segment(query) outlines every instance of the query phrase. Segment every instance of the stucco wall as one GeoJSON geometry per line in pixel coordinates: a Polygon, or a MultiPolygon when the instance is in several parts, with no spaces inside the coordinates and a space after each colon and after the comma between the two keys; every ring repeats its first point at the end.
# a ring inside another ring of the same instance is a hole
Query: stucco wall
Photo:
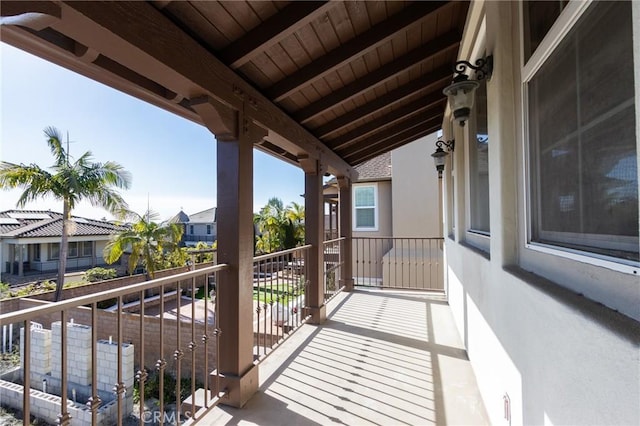
{"type": "Polygon", "coordinates": [[[439,188],[438,175],[430,155],[435,151],[436,134],[434,133],[402,147],[392,151],[392,159],[393,187],[392,202],[394,214],[393,219],[393,233],[395,237],[441,237],[439,213],[439,188]]]}
{"type": "MultiPolygon", "coordinates": [[[[474,247],[466,232],[468,225],[465,214],[468,192],[465,180],[465,149],[459,149],[465,142],[466,130],[455,124],[447,139],[456,138],[454,180],[446,179],[445,207],[446,229],[456,229],[446,239],[446,264],[445,288],[460,333],[467,348],[489,416],[493,425],[546,424],[640,424],[640,285],[636,271],[603,264],[587,256],[570,258],[558,250],[543,251],[527,243],[526,179],[523,172],[526,145],[522,135],[519,5],[513,2],[473,2],[471,7],[460,55],[461,59],[477,59],[473,40],[486,27],[486,51],[494,55],[494,73],[488,84],[489,166],[491,233],[488,246],[479,249],[474,247]],[[507,422],[504,417],[505,398],[510,401],[511,421],[507,422]],[[487,23],[481,24],[485,11],[487,23]]],[[[640,56],[640,39],[635,41],[635,54],[640,56]]],[[[636,106],[640,97],[636,80],[636,106]]],[[[638,17],[639,6],[634,3],[634,12],[638,17]]]]}

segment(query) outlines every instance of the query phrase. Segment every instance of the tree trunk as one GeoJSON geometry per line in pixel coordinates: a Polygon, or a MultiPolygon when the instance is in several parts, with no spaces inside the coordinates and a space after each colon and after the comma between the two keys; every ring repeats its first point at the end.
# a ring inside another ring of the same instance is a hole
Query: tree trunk
{"type": "Polygon", "coordinates": [[[62,295],[62,291],[64,284],[64,278],[66,269],[68,250],[68,233],[70,217],[70,206],[68,200],[64,200],[63,205],[63,217],[62,234],[60,246],[58,268],[58,276],[56,286],[55,300],[56,302],[60,300],[62,295]]]}

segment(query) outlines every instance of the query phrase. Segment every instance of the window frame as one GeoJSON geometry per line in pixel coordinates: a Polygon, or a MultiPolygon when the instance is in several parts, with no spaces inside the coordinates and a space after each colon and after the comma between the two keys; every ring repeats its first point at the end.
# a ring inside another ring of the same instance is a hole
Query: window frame
{"type": "Polygon", "coordinates": [[[352,229],[353,232],[377,232],[379,229],[379,208],[378,185],[376,181],[371,183],[353,184],[352,187],[352,220],[353,224],[352,229]],[[373,188],[373,193],[374,203],[373,207],[369,206],[356,207],[356,194],[357,190],[362,188],[373,188]],[[357,221],[357,209],[370,209],[374,208],[374,226],[370,227],[358,226],[357,221]]]}
{"type": "Polygon", "coordinates": [[[524,20],[524,5],[520,3],[519,11],[520,31],[521,97],[522,145],[522,177],[524,184],[523,199],[525,226],[523,236],[523,244],[526,249],[579,262],[585,263],[632,275],[637,275],[640,264],[634,261],[601,254],[542,242],[532,241],[534,221],[533,216],[534,204],[532,190],[532,161],[530,138],[529,102],[528,85],[585,13],[594,2],[590,0],[581,2],[571,1],[567,4],[527,62],[525,64],[525,56],[524,41],[527,29],[524,20]]]}
{"type": "Polygon", "coordinates": [[[212,235],[212,226],[211,224],[207,224],[206,227],[206,234],[208,235],[212,235]]]}
{"type": "Polygon", "coordinates": [[[82,248],[81,252],[79,249],[79,257],[93,257],[93,241],[86,241],[82,242],[82,248]],[[89,247],[90,251],[89,255],[86,253],[85,248],[85,247],[89,247]]]}
{"type": "Polygon", "coordinates": [[[79,250],[78,246],[79,242],[68,242],[67,258],[75,258],[79,257],[79,250]],[[75,245],[75,254],[72,254],[71,250],[72,244],[75,245]]]}
{"type": "Polygon", "coordinates": [[[58,260],[60,256],[60,243],[50,243],[49,246],[48,256],[48,260],[58,260]],[[54,247],[56,247],[57,245],[57,253],[54,257],[54,247]]]}

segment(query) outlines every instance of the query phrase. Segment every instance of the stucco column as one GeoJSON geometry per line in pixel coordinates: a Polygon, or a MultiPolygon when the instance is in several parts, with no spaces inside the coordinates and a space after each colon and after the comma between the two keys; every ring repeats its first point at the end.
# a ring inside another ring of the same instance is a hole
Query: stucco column
{"type": "Polygon", "coordinates": [[[218,277],[217,296],[219,301],[218,324],[220,331],[218,369],[223,376],[220,386],[228,391],[221,403],[241,408],[258,389],[258,368],[253,362],[253,249],[254,245],[253,230],[253,143],[265,134],[250,122],[241,111],[235,111],[207,97],[193,101],[192,106],[200,115],[208,128],[217,136],[217,218],[219,225],[217,254],[219,263],[229,265],[227,269],[220,272],[218,277]]]}
{"type": "Polygon", "coordinates": [[[299,158],[300,162],[305,172],[305,236],[306,244],[310,244],[309,255],[305,260],[309,284],[307,292],[307,301],[308,313],[312,316],[311,323],[320,324],[326,320],[326,307],[324,303],[323,269],[324,255],[323,251],[324,229],[324,206],[322,170],[321,164],[317,159],[305,158],[299,158]]]}
{"type": "Polygon", "coordinates": [[[352,189],[351,180],[347,177],[338,177],[339,199],[338,209],[339,207],[339,236],[346,238],[342,246],[342,277],[340,285],[347,291],[352,291],[354,287],[353,272],[353,261],[352,254],[353,250],[352,235],[352,189]]]}

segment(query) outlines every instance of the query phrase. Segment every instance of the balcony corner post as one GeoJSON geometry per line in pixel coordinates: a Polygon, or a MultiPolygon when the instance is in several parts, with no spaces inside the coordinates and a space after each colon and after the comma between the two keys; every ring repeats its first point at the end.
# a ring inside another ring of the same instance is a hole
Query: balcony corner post
{"type": "Polygon", "coordinates": [[[299,157],[299,161],[305,173],[305,237],[306,243],[312,246],[309,251],[309,258],[305,260],[307,264],[307,270],[309,285],[307,296],[307,307],[308,313],[311,317],[310,324],[322,324],[326,319],[326,307],[324,303],[324,272],[323,268],[324,260],[323,246],[324,234],[324,214],[323,183],[323,167],[319,159],[304,157],[299,157]]]}

